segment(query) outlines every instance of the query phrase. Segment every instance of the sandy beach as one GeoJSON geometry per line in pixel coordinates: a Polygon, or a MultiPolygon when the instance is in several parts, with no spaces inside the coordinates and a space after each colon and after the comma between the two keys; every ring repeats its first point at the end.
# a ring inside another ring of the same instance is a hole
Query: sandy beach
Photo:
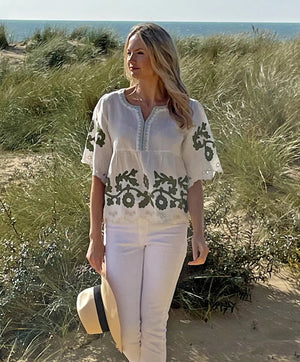
{"type": "MultiPolygon", "coordinates": [[[[167,335],[168,357],[167,361],[174,361],[183,362],[187,361],[208,362],[239,361],[245,362],[258,361],[300,361],[300,300],[299,281],[286,270],[273,275],[267,283],[260,283],[252,288],[252,302],[239,302],[233,313],[213,313],[211,319],[207,322],[191,318],[180,309],[171,309],[167,335]]],[[[106,361],[117,362],[128,361],[116,349],[109,334],[102,336],[88,336],[81,330],[62,339],[55,339],[49,349],[49,361],[61,361],[70,362],[76,361],[87,362],[106,361]]]]}

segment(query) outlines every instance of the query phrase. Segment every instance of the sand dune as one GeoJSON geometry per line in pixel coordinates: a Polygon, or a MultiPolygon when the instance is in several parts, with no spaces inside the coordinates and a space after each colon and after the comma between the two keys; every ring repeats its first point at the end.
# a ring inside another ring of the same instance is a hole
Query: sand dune
{"type": "Polygon", "coordinates": [[[15,44],[10,44],[8,48],[0,50],[0,60],[4,59],[8,60],[10,64],[18,65],[24,62],[26,55],[26,46],[25,42],[19,42],[15,44]]]}

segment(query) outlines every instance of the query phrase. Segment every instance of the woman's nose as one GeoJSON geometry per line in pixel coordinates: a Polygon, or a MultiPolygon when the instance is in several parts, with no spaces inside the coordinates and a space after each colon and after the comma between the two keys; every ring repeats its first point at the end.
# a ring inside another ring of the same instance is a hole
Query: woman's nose
{"type": "Polygon", "coordinates": [[[128,57],[129,62],[130,61],[135,60],[134,54],[132,52],[128,57]]]}

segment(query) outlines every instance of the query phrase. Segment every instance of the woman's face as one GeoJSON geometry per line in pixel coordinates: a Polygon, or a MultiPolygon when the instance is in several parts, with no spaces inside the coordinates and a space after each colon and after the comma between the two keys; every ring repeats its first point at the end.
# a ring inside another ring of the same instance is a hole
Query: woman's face
{"type": "Polygon", "coordinates": [[[142,79],[153,78],[156,74],[153,69],[151,63],[149,54],[145,46],[137,34],[134,34],[129,40],[127,50],[127,65],[129,69],[130,73],[132,77],[138,79],[142,79]]]}

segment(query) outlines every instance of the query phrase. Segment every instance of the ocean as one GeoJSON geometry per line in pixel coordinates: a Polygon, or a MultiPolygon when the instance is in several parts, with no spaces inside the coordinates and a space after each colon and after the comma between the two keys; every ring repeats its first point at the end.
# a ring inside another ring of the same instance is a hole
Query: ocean
{"type": "MultiPolygon", "coordinates": [[[[156,22],[165,28],[171,35],[184,37],[188,36],[197,35],[227,34],[244,33],[253,33],[254,29],[271,32],[281,39],[291,39],[300,36],[300,23],[271,23],[227,22],[156,22]]],[[[40,20],[0,20],[0,23],[6,26],[8,38],[10,43],[19,42],[31,37],[37,30],[41,30],[47,26],[63,28],[69,33],[75,28],[83,26],[88,26],[92,28],[103,28],[112,30],[119,35],[119,37],[124,41],[132,26],[140,22],[128,21],[74,21],[40,20]]]]}

